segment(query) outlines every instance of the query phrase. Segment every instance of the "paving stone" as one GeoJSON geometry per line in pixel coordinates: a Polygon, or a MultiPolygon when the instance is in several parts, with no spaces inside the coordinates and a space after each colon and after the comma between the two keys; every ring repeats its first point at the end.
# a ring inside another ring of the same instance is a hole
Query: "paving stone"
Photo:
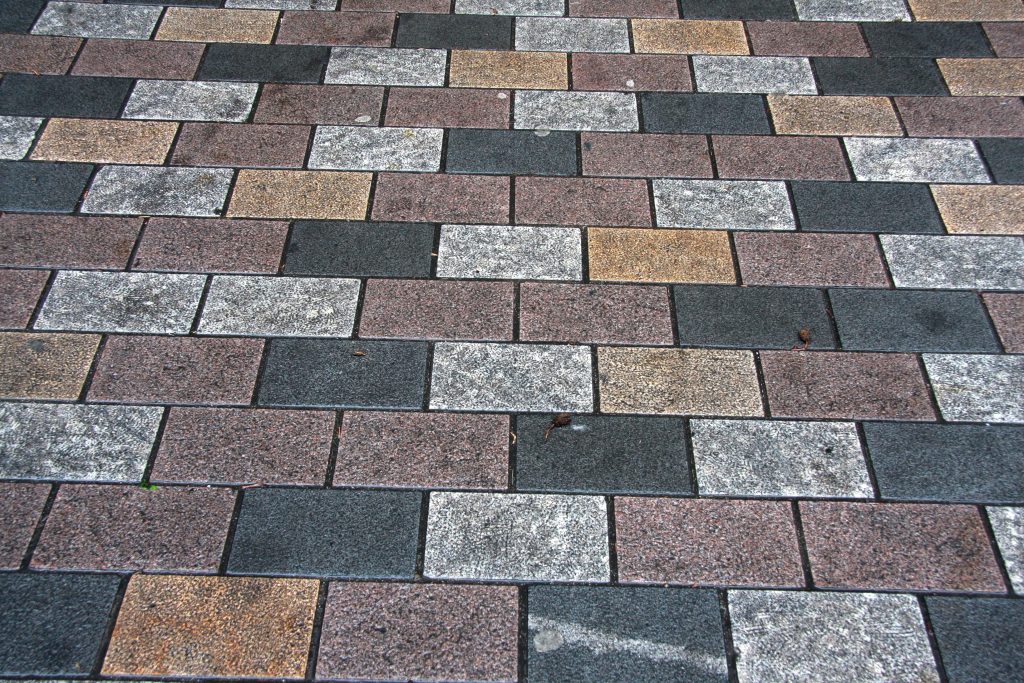
{"type": "Polygon", "coordinates": [[[930,187],[948,233],[1003,234],[1024,234],[1024,186],[986,186],[982,187],[951,185],[937,185],[930,187]]]}
{"type": "Polygon", "coordinates": [[[569,0],[569,16],[611,17],[625,17],[629,18],[648,17],[676,18],[679,16],[677,3],[672,0],[569,0]]]}
{"type": "Polygon", "coordinates": [[[441,342],[435,345],[429,404],[431,409],[518,412],[591,412],[593,408],[593,392],[589,349],[579,346],[441,342]]]}
{"type": "Polygon", "coordinates": [[[983,24],[986,35],[995,52],[998,57],[1024,57],[1024,22],[1001,23],[987,23],[983,24]]]}
{"type": "Polygon", "coordinates": [[[943,80],[933,59],[896,57],[879,58],[839,57],[813,57],[813,66],[822,93],[826,95],[929,95],[942,96],[947,94],[943,80]]]}
{"type": "Polygon", "coordinates": [[[18,117],[0,116],[0,159],[11,160],[20,160],[27,154],[43,121],[43,118],[27,117],[18,117]]]}
{"type": "Polygon", "coordinates": [[[582,165],[584,175],[645,177],[682,177],[711,178],[713,174],[706,137],[693,135],[652,135],[621,133],[588,133],[581,133],[582,165]]]}
{"type": "Polygon", "coordinates": [[[886,97],[802,96],[769,95],[768,100],[776,133],[787,135],[860,135],[867,136],[880,135],[897,136],[903,133],[893,106],[886,97]]]}
{"type": "Polygon", "coordinates": [[[524,89],[525,88],[563,90],[568,87],[567,58],[563,53],[452,50],[448,85],[455,87],[524,89]]]}
{"type": "Polygon", "coordinates": [[[763,19],[784,20],[795,19],[792,0],[684,0],[682,6],[683,16],[687,18],[733,19],[763,19]]]}
{"type": "Polygon", "coordinates": [[[360,408],[396,408],[419,409],[424,401],[424,389],[427,361],[427,344],[422,342],[396,341],[363,341],[281,339],[269,341],[270,347],[258,397],[260,405],[360,408]]]}
{"type": "Polygon", "coordinates": [[[573,55],[572,70],[573,90],[656,91],[692,91],[692,81],[688,59],[681,55],[656,55],[579,53],[573,55]]]}
{"type": "Polygon", "coordinates": [[[515,34],[515,50],[528,51],[628,53],[630,49],[629,30],[627,22],[622,19],[566,18],[529,17],[520,17],[516,19],[515,34]]]}
{"type": "Polygon", "coordinates": [[[256,96],[258,83],[219,83],[207,81],[196,81],[180,82],[169,80],[157,80],[149,81],[139,80],[124,110],[123,118],[138,119],[201,121],[205,120],[242,122],[248,118],[256,96]]]}
{"type": "Polygon", "coordinates": [[[620,413],[744,416],[762,416],[763,410],[752,353],[747,351],[704,349],[661,349],[632,347],[599,347],[597,353],[601,412],[620,413]]]}
{"type": "Polygon", "coordinates": [[[888,232],[943,233],[943,225],[928,187],[922,184],[893,183],[797,182],[790,183],[801,230],[837,232],[888,232]]]}
{"type": "Polygon", "coordinates": [[[744,133],[763,134],[771,133],[763,97],[750,94],[709,94],[705,93],[677,94],[643,93],[640,97],[645,132],[659,133],[736,134],[744,133]]]}
{"type": "Polygon", "coordinates": [[[6,75],[0,85],[0,114],[44,117],[59,116],[93,118],[112,118],[118,116],[132,83],[128,79],[79,76],[36,75],[13,73],[6,75]]]}
{"type": "Polygon", "coordinates": [[[522,174],[555,175],[577,175],[577,158],[576,137],[574,133],[556,131],[540,137],[534,131],[520,130],[467,130],[454,129],[449,132],[445,169],[448,173],[470,173],[516,175],[522,174]]]}
{"type": "Polygon", "coordinates": [[[813,137],[713,136],[713,143],[719,176],[723,178],[838,180],[848,180],[849,176],[844,155],[838,140],[834,138],[813,137]]]}
{"type": "Polygon", "coordinates": [[[563,582],[584,581],[609,581],[609,557],[606,501],[596,496],[431,492],[428,515],[424,575],[431,578],[474,579],[563,582]]]}
{"type": "Polygon", "coordinates": [[[757,55],[782,56],[868,56],[869,52],[857,25],[852,23],[820,22],[778,22],[770,21],[760,22],[753,21],[745,23],[753,53],[757,55]]]}
{"type": "Polygon", "coordinates": [[[763,376],[773,417],[796,417],[830,419],[878,419],[933,420],[935,416],[924,379],[915,356],[907,354],[766,351],[760,354],[763,376]]]}
{"type": "Polygon", "coordinates": [[[874,56],[881,57],[894,56],[917,57],[990,57],[992,53],[980,24],[954,23],[937,23],[907,22],[905,23],[881,23],[865,24],[864,29],[865,37],[874,56]]]}
{"type": "Polygon", "coordinates": [[[132,265],[133,269],[153,271],[218,272],[254,272],[273,273],[278,271],[287,231],[287,224],[280,222],[216,219],[152,218],[147,223],[132,265]]]}
{"type": "Polygon", "coordinates": [[[428,277],[430,270],[435,228],[430,224],[296,221],[287,249],[283,273],[290,275],[334,275],[358,277],[428,277]]]}
{"type": "Polygon", "coordinates": [[[366,215],[372,174],[322,171],[260,170],[241,169],[231,196],[227,215],[231,217],[298,219],[363,219],[366,215]]]}
{"type": "Polygon", "coordinates": [[[839,681],[851,679],[898,681],[902,683],[934,683],[940,681],[917,600],[910,596],[863,593],[756,591],[730,591],[728,595],[734,644],[738,651],[747,655],[737,659],[739,681],[793,681],[814,678],[821,681],[839,681]]]}
{"type": "Polygon", "coordinates": [[[915,17],[919,21],[1000,21],[1024,19],[1024,12],[1019,4],[1010,0],[971,0],[967,2],[960,0],[908,0],[915,17]]]}
{"type": "Polygon", "coordinates": [[[1024,353],[1024,295],[1016,294],[997,294],[990,293],[981,295],[986,307],[1006,351],[1010,353],[1024,353]]]}
{"type": "Polygon", "coordinates": [[[70,213],[75,209],[93,170],[92,165],[42,162],[16,162],[0,161],[0,211],[13,211],[31,213],[47,212],[70,213]]]}
{"type": "Polygon", "coordinates": [[[880,492],[883,499],[951,502],[1024,503],[1021,484],[1024,479],[1024,467],[1017,456],[1024,444],[1024,431],[1017,427],[883,423],[864,423],[864,430],[880,492]]]}
{"type": "Polygon", "coordinates": [[[203,42],[210,43],[270,43],[277,29],[278,19],[278,12],[170,7],[166,11],[155,38],[157,40],[203,42]]]}
{"type": "Polygon", "coordinates": [[[736,233],[735,238],[736,252],[744,285],[840,286],[885,287],[890,283],[875,240],[868,235],[763,234],[748,233],[736,233]]]}
{"type": "Polygon", "coordinates": [[[658,226],[712,229],[794,230],[795,226],[785,185],[781,182],[760,182],[748,181],[726,182],[711,180],[668,180],[656,179],[653,183],[655,208],[658,226]]]}
{"type": "Polygon", "coordinates": [[[0,333],[0,395],[4,398],[20,398],[76,400],[81,392],[100,340],[100,335],[78,335],[11,333],[0,333]]]}
{"type": "Polygon", "coordinates": [[[988,507],[986,510],[1002,557],[1014,589],[1018,594],[1024,586],[1024,518],[1021,513],[1022,509],[1017,507],[988,507]]]}
{"type": "Polygon", "coordinates": [[[222,211],[234,173],[232,169],[218,168],[211,169],[195,168],[164,168],[140,166],[104,166],[97,172],[82,207],[83,212],[102,214],[138,214],[151,215],[218,216],[222,211]]]}
{"type": "Polygon", "coordinates": [[[1003,583],[977,508],[963,505],[908,504],[888,503],[800,502],[800,509],[809,560],[816,586],[839,588],[940,591],[1003,592],[1003,583]]]}
{"type": "Polygon", "coordinates": [[[478,49],[490,49],[507,50],[512,48],[512,35],[513,19],[505,16],[495,16],[488,12],[474,15],[456,14],[430,14],[404,13],[399,16],[394,47],[403,48],[478,49]]]}
{"type": "Polygon", "coordinates": [[[20,2],[6,2],[0,9],[0,31],[7,33],[24,33],[28,32],[36,18],[47,4],[47,0],[24,0],[20,2]]]}
{"type": "Polygon", "coordinates": [[[1024,288],[1024,245],[1016,238],[975,236],[942,236],[882,235],[880,239],[896,287],[919,288],[1014,290],[1024,288]]]}
{"type": "Polygon", "coordinates": [[[340,434],[333,482],[334,486],[376,486],[422,488],[505,488],[508,483],[509,417],[503,415],[396,412],[346,411],[340,434]]]}
{"type": "Polygon", "coordinates": [[[389,96],[385,122],[387,126],[449,127],[453,129],[464,128],[509,128],[510,91],[471,90],[450,88],[413,88],[391,87],[389,91],[389,96]]]}
{"type": "Polygon", "coordinates": [[[517,675],[518,598],[516,588],[509,586],[467,586],[432,584],[358,583],[331,583],[327,599],[317,671],[322,677],[354,679],[512,681],[517,675]]]}
{"type": "Polygon", "coordinates": [[[562,16],[565,11],[565,0],[455,0],[455,12],[459,14],[491,14],[525,16],[562,16]]]}
{"type": "Polygon", "coordinates": [[[680,230],[650,230],[589,228],[588,233],[588,249],[589,275],[591,280],[654,282],[701,282],[734,284],[736,280],[728,234],[722,231],[680,230]]]}
{"type": "Polygon", "coordinates": [[[470,175],[379,173],[377,179],[372,216],[373,220],[431,222],[473,222],[503,224],[509,222],[509,178],[470,175]]]}
{"type": "Polygon", "coordinates": [[[95,163],[139,164],[163,164],[179,126],[172,122],[72,119],[53,118],[49,120],[32,154],[32,158],[41,160],[95,163]]]}
{"type": "Polygon", "coordinates": [[[961,598],[936,596],[925,599],[929,615],[948,680],[954,683],[973,680],[1011,680],[1024,674],[1024,658],[1017,649],[1003,647],[1007,643],[1019,642],[1024,635],[1024,611],[1018,601],[995,598],[982,598],[967,600],[961,598]]]}
{"type": "Polygon", "coordinates": [[[0,301],[0,328],[21,329],[26,327],[49,277],[49,271],[0,269],[0,290],[5,293],[4,299],[0,301]]]}
{"type": "Polygon", "coordinates": [[[0,672],[11,675],[79,676],[92,670],[99,662],[120,579],[116,576],[51,573],[4,573],[0,578],[0,600],[5,606],[0,621],[0,630],[4,635],[0,645],[0,672]]]}
{"type": "Polygon", "coordinates": [[[817,94],[817,89],[809,60],[802,57],[747,57],[696,55],[693,59],[694,74],[698,90],[703,92],[817,94]]]}
{"type": "MultiPolygon", "coordinates": [[[[907,10],[903,0],[794,0],[798,16],[800,21],[846,21],[869,22],[891,22],[910,21],[911,17],[907,10]]],[[[876,25],[867,23],[864,31],[868,31],[876,25]]]]}
{"type": "Polygon", "coordinates": [[[995,138],[977,140],[977,145],[983,156],[996,183],[1011,183],[1024,184],[1024,169],[1017,161],[1024,153],[1024,138],[995,138]]]}
{"type": "Polygon", "coordinates": [[[334,47],[331,52],[324,83],[412,86],[440,86],[444,84],[447,53],[443,50],[421,50],[386,48],[334,47]]]}
{"type": "Polygon", "coordinates": [[[161,421],[162,409],[151,407],[82,405],[78,404],[0,403],[0,475],[7,479],[42,479],[46,480],[140,482],[161,421]]]}
{"type": "Polygon", "coordinates": [[[96,37],[146,40],[150,37],[162,13],[162,9],[158,7],[103,5],[95,5],[76,2],[49,2],[32,29],[32,34],[84,37],[96,37]]]}
{"type": "Polygon", "coordinates": [[[8,213],[0,217],[0,261],[3,265],[56,267],[86,269],[94,268],[119,270],[125,268],[143,222],[140,218],[113,218],[107,217],[18,215],[8,213]]]}
{"type": "Polygon", "coordinates": [[[639,131],[637,104],[635,96],[627,93],[613,92],[566,92],[520,91],[515,94],[515,128],[585,131],[594,130],[619,131],[639,131]]]}
{"type": "Polygon", "coordinates": [[[367,578],[413,578],[415,566],[421,495],[412,492],[298,489],[262,489],[247,491],[244,496],[226,571],[237,574],[265,574],[367,578]]]}
{"type": "Polygon", "coordinates": [[[443,130],[432,128],[367,128],[355,126],[319,126],[316,131],[308,164],[309,168],[323,169],[408,171],[440,171],[443,130]]]}
{"type": "Polygon", "coordinates": [[[46,526],[32,557],[32,568],[37,569],[141,570],[154,571],[215,572],[219,566],[234,506],[235,493],[227,489],[172,487],[147,490],[137,486],[88,486],[61,486],[46,522],[46,526]]]}
{"type": "Polygon", "coordinates": [[[104,675],[231,677],[263,676],[301,678],[305,672],[318,594],[318,582],[312,580],[239,577],[164,576],[137,574],[130,578],[102,669],[104,675]]]}
{"type": "MultiPolygon", "coordinates": [[[[58,75],[64,74],[71,67],[82,41],[78,38],[22,35],[7,33],[4,38],[4,43],[0,47],[0,71],[7,73],[19,72],[58,75]]],[[[30,3],[18,2],[14,7],[27,7],[30,3]]],[[[6,5],[0,13],[6,12],[11,5],[6,5]]],[[[0,14],[0,27],[4,20],[0,14]]]]}
{"type": "Polygon", "coordinates": [[[973,97],[946,97],[942,98],[895,98],[909,135],[942,137],[1024,136],[1024,105],[1017,98],[973,97]]]}
{"type": "Polygon", "coordinates": [[[1020,401],[1020,388],[1024,379],[1024,356],[949,354],[924,354],[923,358],[930,382],[943,417],[951,421],[1009,422],[1016,423],[1024,422],[1024,406],[1020,401]]]}
{"type": "Polygon", "coordinates": [[[36,526],[42,513],[50,491],[50,486],[45,484],[7,483],[0,483],[0,560],[0,567],[7,569],[18,569],[33,537],[36,526]]]}
{"type": "Polygon", "coordinates": [[[213,43],[209,46],[196,78],[214,81],[246,81],[300,83],[318,83],[331,55],[331,49],[325,46],[299,45],[270,45],[213,43]]]}
{"type": "Polygon", "coordinates": [[[533,279],[582,280],[582,252],[580,231],[574,228],[558,227],[446,225],[442,227],[438,252],[437,278],[485,278],[526,280],[533,279]]]}
{"type": "Polygon", "coordinates": [[[375,126],[381,111],[384,88],[356,86],[322,85],[302,85],[267,83],[263,87],[255,116],[256,123],[317,124],[355,124],[365,119],[367,126],[371,121],[375,126]]]}
{"type": "Polygon", "coordinates": [[[336,9],[337,0],[226,0],[225,6],[231,8],[266,9],[332,11],[336,9]]]}
{"type": "Polygon", "coordinates": [[[903,138],[843,138],[857,180],[868,181],[912,182],[986,183],[991,182],[981,159],[972,142],[967,140],[903,138]]]}
{"type": "Polygon", "coordinates": [[[302,126],[262,125],[208,123],[184,123],[176,143],[172,161],[173,165],[198,166],[303,167],[310,134],[309,127],[302,126]]]}
{"type": "Polygon", "coordinates": [[[643,180],[591,178],[554,178],[524,177],[517,179],[515,190],[515,222],[529,224],[603,225],[614,226],[651,226],[651,211],[646,184],[643,180]]]}
{"type": "Polygon", "coordinates": [[[192,78],[197,70],[205,49],[203,44],[116,40],[93,38],[87,41],[74,65],[72,72],[77,75],[112,76],[132,78],[180,80],[192,78]]]}
{"type": "MultiPolygon", "coordinates": [[[[340,9],[344,11],[362,11],[367,10],[401,12],[426,12],[449,13],[451,5],[449,0],[344,0],[340,9]]],[[[318,0],[330,4],[328,0],[318,0]]]]}
{"type": "Polygon", "coordinates": [[[635,52],[642,53],[697,54],[742,55],[750,54],[742,21],[678,20],[648,19],[633,19],[632,24],[632,34],[635,52]]]}
{"type": "Polygon", "coordinates": [[[520,338],[527,341],[557,341],[590,343],[672,345],[672,322],[667,288],[611,285],[524,283],[520,286],[520,338]]]}
{"type": "Polygon", "coordinates": [[[281,44],[305,44],[390,47],[395,21],[395,14],[386,12],[354,12],[321,14],[307,11],[285,12],[282,17],[275,41],[281,44]]]}
{"type": "Polygon", "coordinates": [[[709,590],[625,587],[565,587],[541,586],[529,588],[528,655],[530,678],[539,681],[584,681],[591,680],[618,681],[641,680],[662,683],[681,680],[728,681],[720,611],[716,595],[709,590]]]}
{"type": "Polygon", "coordinates": [[[689,586],[716,585],[803,586],[803,577],[794,523],[790,506],[784,502],[700,499],[644,498],[618,497],[615,502],[616,544],[618,556],[619,581],[623,583],[685,584],[689,586]]]}

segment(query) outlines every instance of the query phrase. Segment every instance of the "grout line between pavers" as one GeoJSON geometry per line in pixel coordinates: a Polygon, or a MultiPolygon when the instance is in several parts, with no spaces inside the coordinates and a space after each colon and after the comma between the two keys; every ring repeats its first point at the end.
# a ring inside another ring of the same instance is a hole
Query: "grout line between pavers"
{"type": "MultiPolygon", "coordinates": [[[[422,582],[427,580],[424,575],[425,571],[425,557],[429,519],[429,507],[431,492],[435,489],[430,489],[421,491],[420,500],[420,507],[417,531],[417,541],[413,580],[411,581],[418,582],[422,582]]],[[[431,581],[436,581],[436,579],[431,579],[431,581]]]]}
{"type": "Polygon", "coordinates": [[[876,502],[880,502],[883,500],[873,462],[870,453],[870,449],[865,430],[863,426],[863,422],[858,421],[854,423],[859,444],[872,491],[876,502]]]}
{"type": "Polygon", "coordinates": [[[933,626],[926,602],[923,595],[916,595],[916,600],[929,645],[940,683],[948,683],[948,676],[942,659],[941,652],[938,641],[935,635],[933,626]]]}
{"type": "Polygon", "coordinates": [[[322,578],[318,584],[318,591],[316,604],[314,612],[307,660],[303,680],[312,681],[316,679],[316,673],[322,638],[322,632],[330,581],[322,578]]]}
{"type": "Polygon", "coordinates": [[[246,490],[240,486],[231,487],[236,491],[236,494],[232,513],[230,517],[221,558],[215,573],[218,576],[226,576],[235,537],[246,490]]]}
{"type": "Polygon", "coordinates": [[[815,589],[815,584],[813,576],[801,514],[799,503],[794,500],[790,504],[792,519],[794,525],[804,581],[804,587],[807,591],[815,589]]]}
{"type": "Polygon", "coordinates": [[[103,637],[99,640],[100,646],[96,656],[96,663],[90,673],[93,677],[102,675],[102,668],[111,644],[113,634],[131,576],[122,575],[115,593],[105,627],[103,637]]]}
{"type": "Polygon", "coordinates": [[[729,683],[739,683],[736,660],[737,654],[733,637],[730,612],[728,602],[728,595],[726,590],[718,590],[716,593],[718,598],[721,620],[721,625],[724,641],[729,683]]]}
{"type": "Polygon", "coordinates": [[[987,506],[983,504],[976,504],[975,507],[980,517],[986,538],[993,555],[994,560],[1004,585],[1007,594],[1011,596],[1016,595],[1012,579],[1007,568],[1005,559],[996,537],[987,512],[987,506]]]}
{"type": "Polygon", "coordinates": [[[25,549],[18,569],[21,571],[29,571],[32,558],[40,540],[60,487],[60,482],[49,483],[49,490],[43,507],[38,518],[28,545],[25,549]]]}

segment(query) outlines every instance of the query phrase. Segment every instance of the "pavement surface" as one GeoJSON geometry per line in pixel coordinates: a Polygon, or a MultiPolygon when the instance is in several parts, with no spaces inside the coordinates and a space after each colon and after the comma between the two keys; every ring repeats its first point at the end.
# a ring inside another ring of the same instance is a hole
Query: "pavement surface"
{"type": "Polygon", "coordinates": [[[264,679],[364,681],[1010,682],[1024,679],[1024,3],[1016,0],[206,0],[75,2],[0,0],[0,677],[15,679],[264,679]]]}

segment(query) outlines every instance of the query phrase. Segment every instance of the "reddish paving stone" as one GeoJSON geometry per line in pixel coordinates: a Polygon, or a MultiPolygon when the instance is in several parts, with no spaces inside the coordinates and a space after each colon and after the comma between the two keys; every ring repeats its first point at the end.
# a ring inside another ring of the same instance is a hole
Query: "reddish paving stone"
{"type": "Polygon", "coordinates": [[[842,148],[838,139],[827,137],[716,135],[712,139],[719,176],[723,178],[764,179],[840,180],[850,180],[842,148]]]}
{"type": "Polygon", "coordinates": [[[569,16],[594,17],[653,18],[679,18],[678,5],[675,0],[569,0],[569,16]]]}
{"type": "Polygon", "coordinates": [[[302,168],[312,129],[308,126],[231,124],[222,123],[184,123],[172,157],[172,164],[188,166],[302,168]]]}
{"type": "Polygon", "coordinates": [[[391,126],[466,128],[508,128],[511,94],[509,90],[477,89],[421,88],[390,88],[384,124],[391,126]]]}
{"type": "Polygon", "coordinates": [[[693,90],[691,73],[687,57],[683,55],[656,55],[575,53],[572,60],[573,90],[622,91],[653,91],[688,92],[693,90]]]}
{"type": "Polygon", "coordinates": [[[46,502],[50,489],[49,484],[15,483],[0,483],[0,569],[17,569],[25,555],[46,502]]]}
{"type": "Polygon", "coordinates": [[[317,669],[318,678],[357,680],[442,680],[515,681],[518,669],[518,592],[515,586],[473,586],[442,584],[331,583],[328,590],[317,669]]]}
{"type": "Polygon", "coordinates": [[[795,526],[789,504],[771,501],[649,498],[620,497],[615,499],[616,544],[620,583],[675,583],[693,585],[769,586],[802,586],[804,582],[795,526]]]}
{"type": "Polygon", "coordinates": [[[877,419],[936,420],[926,384],[914,355],[906,354],[823,352],[763,351],[761,355],[764,379],[772,415],[776,417],[798,417],[832,419],[877,419]]]}
{"type": "Polygon", "coordinates": [[[88,40],[72,70],[72,74],[170,80],[187,80],[193,78],[204,52],[206,45],[199,43],[173,42],[151,42],[135,40],[116,40],[95,38],[88,40]]]}
{"type": "Polygon", "coordinates": [[[998,57],[1003,58],[1024,57],[1024,22],[1008,22],[1004,23],[986,23],[982,25],[998,57]]]}
{"type": "Polygon", "coordinates": [[[0,299],[0,328],[19,329],[26,327],[28,323],[50,274],[49,271],[33,270],[15,270],[0,270],[0,291],[3,295],[0,299]]]}
{"type": "Polygon", "coordinates": [[[334,486],[369,486],[476,489],[504,489],[508,484],[509,417],[504,415],[400,412],[347,411],[344,415],[333,482],[334,486]]]}
{"type": "Polygon", "coordinates": [[[29,73],[58,75],[66,73],[71,66],[82,41],[78,38],[26,35],[4,34],[0,46],[0,73],[29,73]]]}
{"type": "Polygon", "coordinates": [[[136,486],[65,485],[60,488],[31,562],[34,569],[146,570],[216,572],[220,563],[234,506],[235,494],[231,489],[165,487],[149,490],[136,486]]]}
{"type": "Polygon", "coordinates": [[[362,312],[358,330],[361,337],[423,339],[512,340],[514,289],[513,283],[382,279],[372,279],[367,282],[362,312]]]}
{"type": "Polygon", "coordinates": [[[449,0],[342,0],[339,9],[343,11],[367,11],[425,13],[449,13],[451,6],[449,0]]]}
{"type": "Polygon", "coordinates": [[[1006,592],[980,514],[975,507],[963,505],[847,503],[843,502],[801,502],[800,506],[802,522],[812,574],[817,586],[857,589],[1006,592]]]}
{"type": "Polygon", "coordinates": [[[509,177],[489,176],[395,173],[379,173],[372,213],[373,220],[392,222],[429,222],[503,224],[509,221],[509,177]]]}
{"type": "Polygon", "coordinates": [[[12,214],[0,215],[0,265],[81,268],[120,269],[125,267],[142,224],[142,218],[119,218],[12,214]]]}
{"type": "Polygon", "coordinates": [[[869,56],[869,52],[856,23],[772,21],[753,21],[745,23],[754,55],[785,56],[869,56]]]}
{"type": "Polygon", "coordinates": [[[631,180],[588,178],[559,178],[521,177],[516,180],[515,195],[516,213],[514,222],[524,225],[550,224],[555,225],[568,225],[640,227],[651,226],[651,213],[646,181],[631,180]]]}
{"type": "Polygon", "coordinates": [[[895,102],[909,135],[924,137],[991,137],[1000,136],[1015,137],[1024,136],[1024,106],[1019,98],[999,97],[895,97],[895,102]]]}
{"type": "Polygon", "coordinates": [[[786,234],[740,232],[735,234],[735,246],[743,283],[749,285],[838,286],[889,287],[889,280],[875,239],[870,235],[786,234]]]}
{"type": "Polygon", "coordinates": [[[1024,353],[1024,294],[997,294],[990,293],[982,295],[983,300],[994,323],[1005,350],[1011,353],[1024,353]]]}
{"type": "Polygon", "coordinates": [[[328,124],[355,125],[359,123],[377,124],[381,111],[384,89],[379,87],[336,85],[304,85],[269,83],[264,85],[257,106],[254,121],[258,123],[309,124],[328,124]],[[369,116],[365,121],[358,120],[369,116]]]}
{"type": "Polygon", "coordinates": [[[705,135],[657,135],[618,133],[601,133],[585,132],[581,134],[583,171],[584,175],[605,176],[713,178],[713,172],[705,135]]]}
{"type": "Polygon", "coordinates": [[[108,340],[100,356],[88,397],[90,401],[166,403],[250,404],[264,343],[261,339],[196,338],[186,337],[113,336],[108,340]]]}
{"type": "Polygon", "coordinates": [[[132,266],[134,270],[188,272],[275,273],[279,270],[288,229],[288,222],[219,219],[151,218],[146,225],[132,266]]]}
{"type": "Polygon", "coordinates": [[[368,46],[389,47],[395,22],[395,14],[379,12],[351,12],[343,13],[297,11],[283,13],[275,42],[284,44],[357,46],[368,46]]]}
{"type": "Polygon", "coordinates": [[[335,421],[335,413],[325,411],[267,410],[196,408],[171,408],[150,478],[154,482],[249,484],[322,485],[326,474],[335,421]]]}

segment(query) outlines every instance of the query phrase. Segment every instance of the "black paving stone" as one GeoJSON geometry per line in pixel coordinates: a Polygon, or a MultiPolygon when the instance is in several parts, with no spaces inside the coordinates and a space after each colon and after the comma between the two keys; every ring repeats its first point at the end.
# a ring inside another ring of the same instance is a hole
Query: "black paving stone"
{"type": "Polygon", "coordinates": [[[214,80],[263,82],[318,83],[330,56],[330,48],[325,46],[232,44],[210,44],[195,80],[214,80]]]}
{"type": "Polygon", "coordinates": [[[993,56],[986,37],[980,25],[966,22],[867,22],[862,25],[864,34],[874,57],[989,57],[993,56]]]}
{"type": "Polygon", "coordinates": [[[801,229],[812,231],[905,233],[945,233],[942,221],[927,185],[906,183],[836,182],[793,181],[791,185],[801,229]]]}
{"type": "Polygon", "coordinates": [[[412,578],[415,569],[421,494],[414,492],[305,489],[258,489],[245,493],[228,563],[228,572],[238,574],[314,576],[356,578],[412,578]]]}
{"type": "Polygon", "coordinates": [[[37,18],[47,4],[47,0],[0,0],[0,32],[9,33],[28,33],[37,18]]]}
{"type": "Polygon", "coordinates": [[[363,277],[426,277],[430,276],[431,258],[435,227],[429,224],[320,221],[296,221],[287,251],[284,273],[292,275],[300,274],[363,277]]]}
{"type": "Polygon", "coordinates": [[[823,94],[828,95],[883,95],[887,96],[910,95],[931,95],[942,96],[948,93],[935,61],[931,59],[894,57],[889,58],[827,57],[816,57],[811,60],[823,94]]]}
{"type": "Polygon", "coordinates": [[[741,19],[760,20],[764,19],[781,20],[794,20],[798,18],[792,0],[682,0],[682,7],[683,17],[689,19],[741,19]]]}
{"type": "Polygon", "coordinates": [[[73,163],[35,162],[10,162],[0,161],[0,211],[69,213],[73,211],[83,193],[93,169],[92,165],[73,163]]]}
{"type": "Polygon", "coordinates": [[[524,491],[691,494],[694,488],[689,473],[683,421],[679,418],[597,416],[574,416],[570,424],[550,431],[546,441],[544,435],[552,419],[551,415],[520,416],[517,421],[517,489],[524,491]]]}
{"type": "Polygon", "coordinates": [[[1024,600],[988,598],[927,597],[925,600],[949,683],[974,683],[1024,680],[1024,648],[1019,647],[1024,641],[1024,600]]]}
{"type": "Polygon", "coordinates": [[[0,83],[0,115],[93,118],[117,118],[130,91],[132,80],[124,78],[17,74],[6,75],[0,83]]]}
{"type": "Polygon", "coordinates": [[[479,49],[507,50],[512,48],[512,36],[513,16],[431,14],[403,13],[399,17],[395,45],[400,48],[479,49]]]}
{"type": "Polygon", "coordinates": [[[991,171],[996,182],[1003,184],[1017,184],[1024,183],[1024,163],[1020,163],[1024,156],[1024,138],[988,138],[977,140],[980,150],[991,171]]]}
{"type": "Polygon", "coordinates": [[[507,175],[516,174],[555,175],[559,176],[576,175],[577,163],[576,134],[572,132],[553,131],[542,137],[530,130],[496,130],[452,129],[449,133],[446,172],[507,175]]]}
{"type": "Polygon", "coordinates": [[[643,93],[640,98],[644,124],[643,128],[645,132],[716,134],[767,134],[771,132],[763,98],[759,95],[745,94],[715,94],[703,93],[681,94],[643,93]]]}

